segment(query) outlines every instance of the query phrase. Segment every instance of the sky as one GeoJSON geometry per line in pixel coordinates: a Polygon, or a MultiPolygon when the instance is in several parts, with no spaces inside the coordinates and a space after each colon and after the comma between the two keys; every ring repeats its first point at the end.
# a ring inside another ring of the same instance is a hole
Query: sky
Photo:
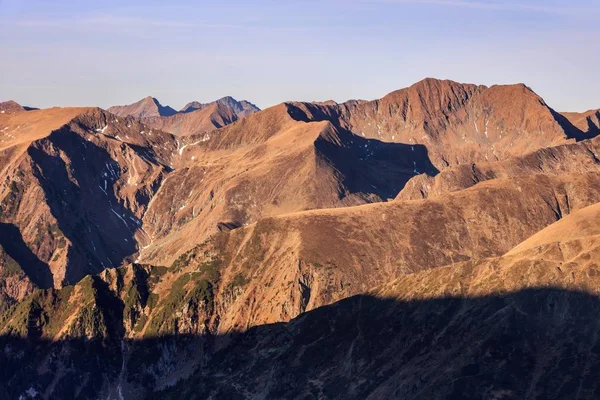
{"type": "Polygon", "coordinates": [[[206,102],[228,95],[248,100],[263,108],[289,100],[313,101],[379,98],[394,90],[408,86],[426,77],[450,79],[460,82],[490,85],[524,82],[558,111],[582,111],[600,107],[600,51],[600,0],[312,0],[302,1],[274,0],[237,1],[71,0],[0,0],[0,101],[11,99],[25,105],[40,107],[61,106],[107,106],[132,103],[150,94],[178,110],[191,100],[206,102]]]}

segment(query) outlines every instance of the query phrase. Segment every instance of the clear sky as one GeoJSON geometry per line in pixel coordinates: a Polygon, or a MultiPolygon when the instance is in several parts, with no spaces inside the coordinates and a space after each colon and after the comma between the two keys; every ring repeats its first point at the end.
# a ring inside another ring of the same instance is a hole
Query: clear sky
{"type": "Polygon", "coordinates": [[[103,107],[134,102],[149,94],[178,109],[191,100],[207,102],[226,95],[249,100],[263,108],[287,100],[345,100],[353,98],[373,99],[429,76],[481,84],[525,82],[559,111],[579,111],[600,107],[600,0],[394,0],[235,1],[71,0],[0,0],[0,100],[13,99],[25,105],[38,106],[97,105],[103,107]]]}

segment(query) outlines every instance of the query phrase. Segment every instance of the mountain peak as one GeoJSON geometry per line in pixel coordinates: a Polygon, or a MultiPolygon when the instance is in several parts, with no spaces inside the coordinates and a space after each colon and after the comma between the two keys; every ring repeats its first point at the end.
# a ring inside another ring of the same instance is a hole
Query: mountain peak
{"type": "Polygon", "coordinates": [[[231,96],[226,96],[212,102],[206,103],[202,103],[197,101],[193,101],[185,105],[179,112],[186,113],[202,109],[212,105],[223,105],[232,109],[232,111],[238,115],[239,117],[243,117],[258,111],[260,111],[260,109],[249,101],[243,100],[239,101],[231,96]]]}
{"type": "Polygon", "coordinates": [[[116,106],[108,108],[108,111],[119,116],[125,116],[130,115],[138,118],[171,116],[178,112],[169,106],[163,106],[154,96],[148,96],[130,105],[116,106]]]}
{"type": "Polygon", "coordinates": [[[24,106],[20,105],[20,104],[13,100],[7,100],[9,101],[0,102],[0,113],[4,114],[5,113],[14,113],[24,111],[36,110],[36,108],[24,106]]]}

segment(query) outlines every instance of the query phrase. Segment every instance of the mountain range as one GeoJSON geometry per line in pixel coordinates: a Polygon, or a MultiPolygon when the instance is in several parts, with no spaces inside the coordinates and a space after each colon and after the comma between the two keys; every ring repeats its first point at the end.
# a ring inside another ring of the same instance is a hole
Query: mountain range
{"type": "Polygon", "coordinates": [[[598,262],[600,207],[600,111],[557,112],[525,84],[485,86],[429,78],[372,101],[286,102],[261,110],[249,102],[226,97],[207,104],[191,102],[178,112],[150,96],[130,105],[101,108],[55,108],[36,110],[11,102],[0,103],[0,301],[1,382],[8,388],[8,398],[294,398],[386,399],[391,398],[595,398],[600,391],[594,372],[600,367],[598,262]]]}
{"type": "Polygon", "coordinates": [[[178,112],[168,106],[162,106],[158,100],[150,96],[130,105],[109,107],[107,111],[120,117],[131,116],[138,118],[146,125],[156,129],[160,129],[179,136],[209,132],[222,127],[260,110],[260,109],[246,100],[238,101],[229,96],[220,99],[209,103],[202,103],[195,101],[188,103],[178,112]]]}

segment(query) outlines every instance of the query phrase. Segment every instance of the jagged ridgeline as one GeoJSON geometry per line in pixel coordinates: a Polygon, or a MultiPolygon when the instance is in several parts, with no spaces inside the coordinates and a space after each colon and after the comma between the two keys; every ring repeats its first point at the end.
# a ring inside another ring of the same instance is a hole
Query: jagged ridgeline
{"type": "Polygon", "coordinates": [[[33,110],[12,102],[0,103],[0,339],[2,343],[0,379],[10,398],[43,396],[49,398],[424,398],[447,397],[500,398],[594,396],[598,391],[593,372],[598,368],[598,244],[600,173],[598,112],[558,113],[525,85],[483,86],[428,79],[377,100],[315,103],[288,102],[260,111],[253,104],[227,97],[211,103],[191,102],[178,112],[150,97],[130,106],[33,110]]]}

